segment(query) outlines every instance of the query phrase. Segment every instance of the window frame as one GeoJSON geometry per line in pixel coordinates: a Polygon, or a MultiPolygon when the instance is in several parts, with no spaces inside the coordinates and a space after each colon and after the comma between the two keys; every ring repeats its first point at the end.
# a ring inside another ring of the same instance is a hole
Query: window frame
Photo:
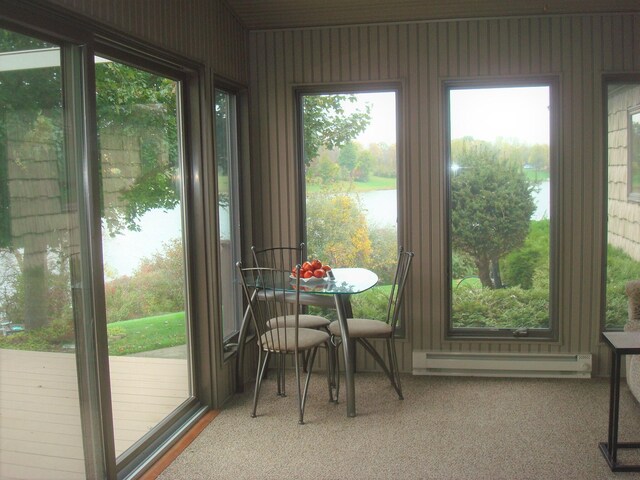
{"type": "MultiPolygon", "coordinates": [[[[628,147],[627,152],[627,190],[628,200],[632,202],[640,203],[640,184],[635,186],[636,188],[634,192],[634,167],[633,162],[634,154],[640,158],[640,151],[636,152],[633,146],[634,146],[633,137],[634,137],[632,125],[633,123],[633,117],[637,115],[640,120],[640,104],[631,107],[627,109],[627,143],[628,147]]],[[[640,165],[636,165],[636,173],[640,176],[640,165]]]]}
{"type": "Polygon", "coordinates": [[[559,342],[559,295],[557,286],[559,282],[559,223],[558,219],[559,193],[559,140],[560,84],[558,76],[535,76],[515,77],[503,76],[499,77],[460,79],[442,79],[443,137],[444,182],[445,186],[444,213],[445,230],[444,253],[446,260],[446,266],[444,274],[445,298],[444,320],[445,324],[444,340],[510,340],[520,342],[534,341],[559,342]],[[453,328],[452,310],[453,306],[451,220],[451,127],[450,90],[462,89],[519,88],[517,87],[549,87],[549,147],[550,199],[549,276],[549,327],[542,329],[493,328],[453,328]]]}
{"type": "MultiPolygon", "coordinates": [[[[405,188],[404,147],[403,135],[404,127],[403,114],[404,108],[403,99],[404,83],[400,81],[386,81],[382,82],[368,82],[317,84],[301,84],[293,86],[295,131],[295,163],[297,183],[294,187],[294,198],[298,198],[297,233],[297,239],[293,244],[306,243],[306,184],[304,162],[304,106],[303,97],[315,95],[340,95],[393,92],[395,96],[396,134],[396,189],[397,207],[396,240],[397,247],[412,248],[404,242],[409,236],[409,229],[405,220],[407,214],[403,197],[405,188]]],[[[396,330],[396,339],[407,339],[408,332],[405,326],[405,322],[400,321],[396,330]]]]}
{"type": "MultiPolygon", "coordinates": [[[[216,128],[215,107],[215,98],[218,91],[224,92],[233,98],[233,117],[230,127],[231,144],[233,152],[229,167],[230,177],[231,230],[234,237],[232,243],[231,254],[234,259],[239,260],[242,255],[244,243],[242,234],[243,228],[242,222],[243,200],[241,191],[242,155],[241,135],[242,129],[242,114],[246,101],[246,90],[232,82],[224,79],[215,78],[213,89],[213,108],[214,140],[216,128]]],[[[221,327],[220,325],[223,359],[227,360],[236,354],[243,320],[243,301],[238,279],[234,268],[231,281],[234,287],[235,303],[233,314],[235,318],[235,330],[225,335],[223,313],[220,308],[221,327]]],[[[219,298],[222,298],[222,284],[230,279],[222,279],[222,269],[220,267],[218,277],[219,286],[218,291],[219,298]]],[[[219,188],[216,162],[215,176],[216,208],[218,203],[219,188]]],[[[216,212],[216,228],[218,243],[220,238],[220,219],[216,212]]],[[[214,160],[216,160],[215,142],[214,142],[214,160]]],[[[221,256],[218,252],[218,257],[221,261],[221,256]]]]}

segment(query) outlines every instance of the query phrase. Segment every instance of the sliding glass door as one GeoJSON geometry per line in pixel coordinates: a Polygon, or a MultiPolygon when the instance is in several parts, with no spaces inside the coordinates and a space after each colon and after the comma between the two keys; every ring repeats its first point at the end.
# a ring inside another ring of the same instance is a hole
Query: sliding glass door
{"type": "Polygon", "coordinates": [[[112,60],[96,57],[96,104],[100,163],[102,239],[104,282],[115,448],[118,456],[139,440],[191,396],[189,333],[189,313],[187,307],[185,245],[180,97],[181,85],[179,81],[112,60]]]}
{"type": "Polygon", "coordinates": [[[73,321],[79,307],[74,301],[72,266],[77,256],[79,242],[77,225],[79,218],[73,173],[74,169],[65,135],[70,127],[64,105],[63,73],[60,46],[0,28],[0,425],[0,478],[24,479],[39,478],[82,479],[86,477],[77,374],[76,325],[73,321]]]}
{"type": "MultiPolygon", "coordinates": [[[[0,478],[25,479],[123,478],[141,472],[149,459],[162,453],[167,441],[204,412],[212,394],[199,388],[194,372],[192,337],[194,318],[199,318],[201,332],[207,328],[207,296],[193,294],[191,283],[206,284],[206,265],[189,263],[189,258],[204,257],[204,243],[194,239],[194,225],[203,231],[202,189],[193,186],[203,179],[195,151],[201,145],[197,102],[188,101],[199,96],[198,67],[172,59],[165,61],[100,40],[95,42],[99,57],[82,42],[91,34],[66,27],[65,38],[78,34],[78,42],[43,40],[12,24],[0,34],[0,478]]],[[[206,359],[199,363],[199,374],[211,368],[206,359]]]]}

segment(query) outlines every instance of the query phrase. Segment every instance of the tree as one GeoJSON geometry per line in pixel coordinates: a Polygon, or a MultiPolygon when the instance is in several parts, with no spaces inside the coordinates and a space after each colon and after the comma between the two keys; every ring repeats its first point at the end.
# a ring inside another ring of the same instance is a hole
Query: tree
{"type": "Polygon", "coordinates": [[[535,210],[535,203],[532,195],[535,185],[528,180],[521,167],[505,160],[498,160],[497,150],[487,143],[467,139],[451,160],[460,167],[451,177],[451,231],[453,247],[466,253],[474,259],[482,285],[489,288],[498,288],[502,286],[500,278],[499,259],[513,250],[523,245],[529,230],[530,219],[535,210]]]}
{"type": "Polygon", "coordinates": [[[344,170],[346,178],[351,179],[353,172],[357,166],[358,158],[358,150],[357,146],[354,142],[350,141],[340,148],[338,160],[340,167],[344,170]]]}
{"type": "Polygon", "coordinates": [[[106,135],[114,135],[130,139],[139,144],[140,152],[140,170],[133,183],[120,190],[118,201],[103,206],[103,216],[110,234],[114,235],[124,230],[139,230],[139,219],[148,211],[158,208],[172,210],[180,202],[180,194],[175,182],[178,171],[178,143],[176,81],[116,62],[96,64],[96,105],[99,135],[101,140],[106,135]]]}
{"type": "Polygon", "coordinates": [[[345,193],[340,193],[329,195],[312,195],[307,202],[307,238],[310,257],[319,259],[334,266],[349,266],[358,265],[363,266],[368,264],[372,251],[372,242],[370,238],[365,215],[360,208],[357,199],[345,193]]]}
{"type": "Polygon", "coordinates": [[[347,114],[344,107],[344,103],[354,103],[358,100],[356,94],[348,95],[307,95],[303,97],[304,162],[308,167],[323,146],[328,149],[339,148],[354,139],[368,127],[370,120],[370,105],[366,105],[364,111],[358,110],[351,114],[347,114]]]}
{"type": "Polygon", "coordinates": [[[367,182],[369,178],[375,159],[373,155],[368,149],[359,153],[356,168],[352,174],[355,181],[363,182],[367,182]]]}

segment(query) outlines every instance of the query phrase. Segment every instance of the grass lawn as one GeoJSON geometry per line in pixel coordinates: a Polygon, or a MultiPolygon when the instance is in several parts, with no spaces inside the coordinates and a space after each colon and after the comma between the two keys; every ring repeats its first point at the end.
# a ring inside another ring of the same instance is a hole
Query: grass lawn
{"type": "Polygon", "coordinates": [[[526,175],[529,180],[538,181],[548,181],[550,177],[549,173],[548,171],[538,170],[526,169],[524,170],[526,175]]]}
{"type": "Polygon", "coordinates": [[[110,355],[124,355],[186,344],[185,312],[182,312],[168,314],[124,321],[114,322],[107,325],[110,355]]]}
{"type": "MultiPolygon", "coordinates": [[[[357,182],[341,181],[332,183],[330,187],[332,191],[341,192],[361,192],[381,190],[393,190],[397,188],[397,182],[396,178],[371,176],[368,182],[357,182]]],[[[323,185],[311,182],[307,182],[306,189],[308,193],[315,193],[323,191],[327,188],[323,185]]]]}

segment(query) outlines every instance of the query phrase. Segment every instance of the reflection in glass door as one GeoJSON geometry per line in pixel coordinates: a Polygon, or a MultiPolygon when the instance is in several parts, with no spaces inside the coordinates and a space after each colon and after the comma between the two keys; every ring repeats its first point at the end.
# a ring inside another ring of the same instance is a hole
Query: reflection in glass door
{"type": "Polygon", "coordinates": [[[25,479],[85,479],[85,470],[77,374],[74,316],[78,315],[72,295],[72,261],[78,254],[78,212],[72,173],[74,169],[65,144],[65,130],[61,58],[59,46],[0,29],[0,424],[0,478],[25,479]]]}
{"type": "Polygon", "coordinates": [[[185,249],[183,229],[180,125],[178,108],[179,82],[117,62],[96,58],[96,101],[101,171],[102,215],[105,293],[114,431],[116,454],[120,455],[162,421],[191,396],[188,330],[188,314],[186,310],[185,249]]]}

